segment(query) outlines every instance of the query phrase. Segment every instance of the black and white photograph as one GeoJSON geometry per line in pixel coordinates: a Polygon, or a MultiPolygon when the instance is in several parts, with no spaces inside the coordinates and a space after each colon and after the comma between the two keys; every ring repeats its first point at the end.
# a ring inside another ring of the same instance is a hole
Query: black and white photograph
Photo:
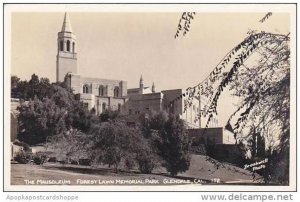
{"type": "Polygon", "coordinates": [[[4,190],[9,191],[296,191],[296,4],[64,4],[5,4],[4,12],[4,190]]]}

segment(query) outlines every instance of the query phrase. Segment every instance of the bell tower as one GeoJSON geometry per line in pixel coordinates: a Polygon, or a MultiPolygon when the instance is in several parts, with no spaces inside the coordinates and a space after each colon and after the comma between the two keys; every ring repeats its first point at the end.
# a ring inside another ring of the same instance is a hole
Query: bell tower
{"type": "Polygon", "coordinates": [[[59,82],[63,82],[64,78],[67,73],[72,73],[77,74],[77,60],[76,45],[77,47],[76,40],[76,36],[73,34],[68,14],[66,12],[64,18],[64,19],[61,31],[59,33],[58,31],[57,48],[56,69],[56,81],[59,82]]]}

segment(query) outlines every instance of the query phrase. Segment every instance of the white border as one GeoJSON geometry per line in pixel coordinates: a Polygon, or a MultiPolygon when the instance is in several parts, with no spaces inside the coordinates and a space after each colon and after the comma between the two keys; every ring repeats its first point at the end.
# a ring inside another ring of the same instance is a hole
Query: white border
{"type": "Polygon", "coordinates": [[[291,120],[291,130],[290,145],[291,149],[290,172],[290,186],[270,186],[220,185],[216,186],[212,185],[207,186],[191,185],[165,186],[76,186],[34,186],[10,185],[10,127],[5,127],[4,140],[5,161],[4,166],[4,190],[7,191],[92,191],[295,191],[296,187],[296,156],[294,151],[296,151],[296,67],[296,51],[296,31],[296,5],[281,5],[275,4],[261,5],[250,4],[244,5],[222,4],[224,5],[216,4],[182,4],[178,5],[170,4],[121,4],[100,4],[96,5],[82,4],[70,4],[66,5],[62,4],[53,5],[29,4],[12,4],[5,5],[4,16],[5,14],[4,33],[4,52],[5,56],[4,73],[4,78],[5,86],[4,93],[5,97],[4,116],[4,126],[9,126],[10,122],[10,54],[11,50],[10,31],[10,24],[11,20],[10,15],[13,12],[182,12],[186,11],[205,12],[265,12],[290,13],[291,35],[291,56],[292,60],[291,65],[291,120]]]}

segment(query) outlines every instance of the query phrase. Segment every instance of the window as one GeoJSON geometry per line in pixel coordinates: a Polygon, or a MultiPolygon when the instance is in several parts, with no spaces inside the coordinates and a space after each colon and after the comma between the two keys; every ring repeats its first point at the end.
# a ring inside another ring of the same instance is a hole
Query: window
{"type": "Polygon", "coordinates": [[[129,114],[132,114],[132,109],[129,109],[129,114]]]}
{"type": "Polygon", "coordinates": [[[103,103],[102,106],[102,111],[103,113],[106,109],[106,103],[103,103]]]}
{"type": "Polygon", "coordinates": [[[88,94],[89,93],[89,89],[87,84],[86,83],[83,87],[83,93],[88,94]]]}
{"type": "Polygon", "coordinates": [[[67,51],[70,51],[70,42],[71,41],[67,40],[67,51]]]}
{"type": "Polygon", "coordinates": [[[64,50],[64,46],[63,48],[64,44],[62,40],[61,39],[60,43],[59,47],[60,45],[60,51],[63,51],[64,50]]]}
{"type": "Polygon", "coordinates": [[[114,97],[119,97],[119,87],[115,87],[114,92],[114,97]]]}
{"type": "Polygon", "coordinates": [[[104,96],[104,88],[101,84],[101,86],[99,86],[99,96],[104,96]]]}
{"type": "Polygon", "coordinates": [[[73,42],[72,45],[72,52],[75,53],[75,42],[73,42]]]}
{"type": "Polygon", "coordinates": [[[118,107],[118,112],[122,111],[121,110],[121,104],[119,102],[118,107]]]}

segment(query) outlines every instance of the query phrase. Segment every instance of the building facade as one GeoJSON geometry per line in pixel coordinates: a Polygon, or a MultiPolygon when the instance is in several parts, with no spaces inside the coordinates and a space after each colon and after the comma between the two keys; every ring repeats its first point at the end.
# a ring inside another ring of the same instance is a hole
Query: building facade
{"type": "Polygon", "coordinates": [[[88,110],[95,110],[96,114],[100,114],[108,109],[115,110],[120,111],[118,112],[123,113],[126,111],[124,107],[127,100],[127,82],[120,80],[113,80],[94,78],[83,77],[77,74],[67,73],[65,77],[65,81],[67,85],[71,88],[76,96],[83,104],[88,110]]]}
{"type": "Polygon", "coordinates": [[[57,82],[65,82],[68,86],[88,110],[94,109],[97,114],[100,114],[107,109],[116,110],[125,115],[136,115],[149,112],[150,110],[157,111],[165,110],[170,113],[177,115],[186,122],[188,128],[199,128],[201,122],[197,118],[200,113],[200,103],[199,99],[195,98],[191,106],[184,110],[185,100],[183,99],[175,99],[181,96],[185,91],[181,89],[165,90],[156,93],[154,82],[151,87],[144,86],[144,81],[141,75],[138,87],[136,88],[127,89],[127,82],[122,80],[111,80],[107,79],[83,77],[77,73],[77,64],[76,37],[72,30],[70,21],[67,13],[66,12],[61,30],[58,34],[57,45],[57,57],[56,78],[57,82]]]}
{"type": "Polygon", "coordinates": [[[70,21],[67,13],[65,13],[64,19],[61,31],[58,32],[57,47],[56,70],[56,82],[65,82],[77,97],[83,104],[88,110],[94,109],[97,114],[101,113],[107,109],[117,110],[121,112],[125,111],[124,107],[127,97],[127,82],[120,80],[113,80],[97,78],[93,78],[83,77],[77,73],[77,66],[76,37],[72,30],[70,21]]]}
{"type": "Polygon", "coordinates": [[[198,99],[194,99],[192,106],[184,110],[184,99],[176,100],[178,101],[172,102],[178,97],[182,95],[184,91],[181,89],[168,90],[164,90],[160,92],[156,92],[154,82],[151,87],[144,87],[144,81],[141,75],[139,86],[139,88],[128,89],[127,93],[128,97],[128,102],[127,100],[125,110],[126,108],[128,114],[137,114],[146,113],[150,111],[157,111],[164,110],[175,115],[178,115],[181,119],[185,121],[188,128],[199,128],[199,120],[196,120],[196,118],[200,112],[200,103],[198,99]]]}

